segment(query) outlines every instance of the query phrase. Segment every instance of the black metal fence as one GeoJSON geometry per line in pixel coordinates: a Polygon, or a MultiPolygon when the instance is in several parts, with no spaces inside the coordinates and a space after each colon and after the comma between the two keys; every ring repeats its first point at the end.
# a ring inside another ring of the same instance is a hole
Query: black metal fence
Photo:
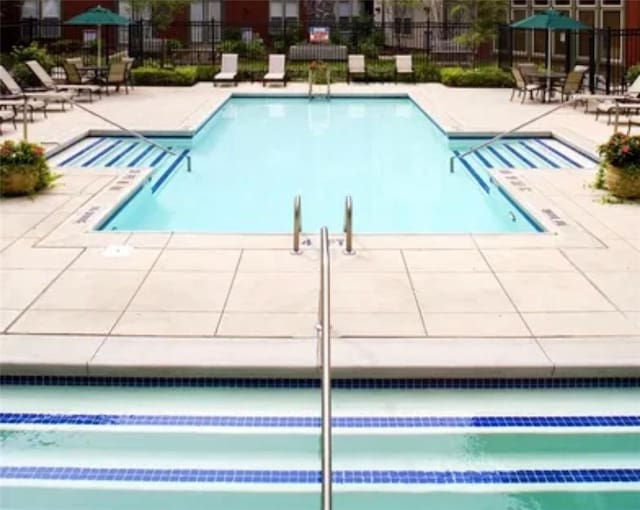
{"type": "MultiPolygon", "coordinates": [[[[212,64],[219,61],[219,54],[226,52],[238,53],[241,59],[256,60],[265,59],[269,53],[286,53],[291,60],[309,60],[346,61],[348,54],[361,53],[372,59],[398,54],[413,54],[416,59],[452,66],[468,66],[479,63],[489,64],[497,62],[493,48],[475,51],[459,39],[469,28],[468,24],[417,22],[406,19],[383,23],[357,19],[332,22],[291,22],[256,24],[249,26],[236,26],[213,20],[196,22],[174,22],[169,29],[161,32],[148,21],[139,21],[125,27],[102,27],[102,58],[106,62],[111,55],[124,52],[135,58],[136,64],[179,65],[212,64]],[[309,44],[309,28],[322,26],[328,30],[328,44],[309,44]]],[[[4,49],[16,45],[27,45],[35,40],[45,46],[57,61],[72,56],[82,56],[85,61],[96,59],[97,49],[95,27],[79,27],[36,20],[25,20],[16,24],[3,24],[4,49]]]]}
{"type": "Polygon", "coordinates": [[[546,30],[534,30],[514,29],[504,25],[499,29],[498,46],[498,64],[503,68],[508,68],[523,62],[533,62],[545,66],[550,51],[553,69],[567,72],[577,66],[588,68],[588,80],[586,84],[592,93],[615,93],[624,91],[628,85],[627,80],[627,70],[633,65],[640,64],[640,28],[619,30],[613,29],[597,29],[585,31],[561,31],[552,33],[550,49],[546,30]]]}

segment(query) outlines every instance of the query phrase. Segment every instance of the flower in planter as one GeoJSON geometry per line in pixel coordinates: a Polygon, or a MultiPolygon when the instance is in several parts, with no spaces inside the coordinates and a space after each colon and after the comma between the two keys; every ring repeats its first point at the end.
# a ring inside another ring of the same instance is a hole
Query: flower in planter
{"type": "Polygon", "coordinates": [[[23,141],[17,143],[9,140],[0,145],[0,196],[15,196],[33,193],[50,186],[57,177],[51,173],[45,155],[44,147],[23,141]]]}
{"type": "Polygon", "coordinates": [[[597,185],[606,183],[607,188],[613,194],[621,198],[640,198],[640,136],[629,136],[622,133],[615,133],[608,141],[598,147],[598,152],[602,159],[597,181],[597,185]]]}

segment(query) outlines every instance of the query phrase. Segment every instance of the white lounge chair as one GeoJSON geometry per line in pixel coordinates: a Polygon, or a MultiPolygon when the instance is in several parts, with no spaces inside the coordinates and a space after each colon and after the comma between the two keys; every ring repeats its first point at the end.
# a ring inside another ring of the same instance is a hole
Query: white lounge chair
{"type": "Polygon", "coordinates": [[[215,87],[217,83],[227,83],[232,82],[237,85],[238,59],[238,54],[223,54],[221,60],[221,71],[214,76],[213,84],[215,87]]]}
{"type": "Polygon", "coordinates": [[[347,80],[350,84],[352,75],[362,76],[366,78],[366,69],[365,56],[360,54],[356,55],[348,55],[348,69],[347,80]]]}
{"type": "Polygon", "coordinates": [[[284,54],[270,54],[269,57],[268,71],[263,78],[263,86],[265,86],[267,82],[274,83],[282,82],[285,87],[286,85],[286,59],[284,54]]]}
{"type": "Polygon", "coordinates": [[[25,63],[36,76],[47,90],[59,92],[64,91],[83,93],[87,93],[91,102],[93,93],[101,94],[100,86],[96,85],[79,83],[73,84],[57,84],[47,72],[40,64],[38,61],[32,60],[25,63]]]}
{"type": "Polygon", "coordinates": [[[412,55],[395,55],[395,80],[397,84],[398,79],[398,75],[406,75],[410,76],[415,82],[415,76],[412,65],[412,55]]]}
{"type": "Polygon", "coordinates": [[[57,103],[61,104],[63,111],[65,103],[71,103],[72,96],[69,92],[51,91],[35,92],[23,91],[22,89],[5,68],[0,65],[0,80],[9,92],[9,96],[2,99],[17,99],[26,97],[31,100],[39,100],[45,103],[45,108],[50,103],[57,103]]]}
{"type": "Polygon", "coordinates": [[[610,123],[611,114],[615,109],[616,105],[616,101],[637,100],[640,96],[640,77],[639,75],[628,88],[625,94],[620,95],[592,94],[576,94],[571,97],[576,102],[580,101],[585,103],[585,112],[588,112],[589,101],[594,101],[598,103],[596,109],[596,121],[601,113],[607,113],[609,117],[608,122],[610,123]]]}
{"type": "Polygon", "coordinates": [[[16,114],[14,110],[2,109],[0,109],[0,134],[2,134],[2,128],[1,130],[2,122],[9,120],[11,120],[15,130],[17,127],[15,117],[16,119],[16,114]]]}

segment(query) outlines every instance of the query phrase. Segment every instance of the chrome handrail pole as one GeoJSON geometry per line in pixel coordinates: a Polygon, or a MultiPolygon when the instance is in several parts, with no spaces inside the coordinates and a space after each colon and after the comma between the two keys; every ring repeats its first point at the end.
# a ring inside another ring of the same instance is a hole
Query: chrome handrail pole
{"type": "Polygon", "coordinates": [[[353,249],[353,208],[352,197],[348,194],[345,201],[345,206],[344,223],[343,228],[345,235],[345,252],[347,255],[351,255],[355,253],[353,249]]]}
{"type": "Polygon", "coordinates": [[[294,197],[294,210],[293,233],[293,254],[301,254],[300,245],[300,236],[302,228],[301,205],[301,198],[299,194],[294,197]]]}
{"type": "Polygon", "coordinates": [[[322,379],[321,383],[322,401],[322,510],[332,510],[332,462],[331,397],[331,366],[330,341],[330,268],[328,230],[324,226],[320,233],[320,246],[321,250],[320,263],[320,304],[319,308],[321,351],[321,361],[322,379]]]}

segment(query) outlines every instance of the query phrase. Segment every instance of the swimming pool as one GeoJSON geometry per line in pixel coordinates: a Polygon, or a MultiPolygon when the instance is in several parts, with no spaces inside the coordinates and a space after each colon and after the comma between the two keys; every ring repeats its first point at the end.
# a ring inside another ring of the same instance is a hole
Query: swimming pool
{"type": "MultiPolygon", "coordinates": [[[[0,423],[0,499],[4,510],[101,510],[114,509],[163,510],[224,508],[230,510],[280,509],[315,510],[319,509],[319,399],[318,380],[200,379],[114,379],[3,377],[0,423]]],[[[637,510],[640,499],[640,380],[552,380],[335,380],[333,396],[334,510],[408,510],[431,508],[446,510],[637,510]]]]}
{"type": "Polygon", "coordinates": [[[131,138],[92,138],[56,157],[54,161],[62,166],[151,166],[156,168],[151,182],[100,226],[104,230],[137,230],[236,233],[279,233],[291,231],[293,197],[300,194],[302,201],[303,231],[311,232],[326,224],[334,232],[342,230],[345,196],[353,196],[356,233],[457,233],[532,232],[541,230],[537,223],[490,181],[489,174],[497,168],[549,168],[594,166],[591,160],[553,139],[510,139],[456,162],[456,172],[449,173],[449,158],[482,141],[468,138],[449,138],[410,98],[334,98],[329,101],[290,97],[235,97],[228,100],[192,138],[157,138],[163,145],[171,148],[177,156],[171,156],[131,138]],[[192,172],[185,171],[187,153],[192,157],[192,172]]]}

